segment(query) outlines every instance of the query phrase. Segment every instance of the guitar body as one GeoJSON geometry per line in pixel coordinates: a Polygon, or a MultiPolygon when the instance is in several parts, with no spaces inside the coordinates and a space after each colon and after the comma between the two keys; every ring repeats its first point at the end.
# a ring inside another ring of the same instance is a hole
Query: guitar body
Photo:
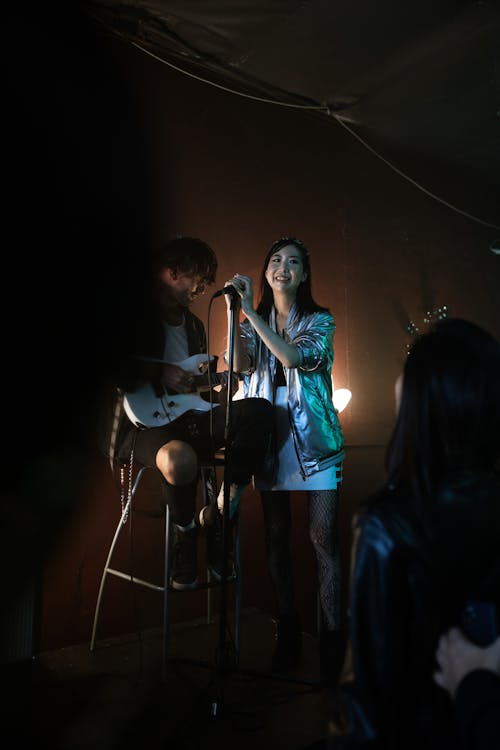
{"type": "MultiPolygon", "coordinates": [[[[219,404],[211,404],[200,397],[198,391],[185,394],[169,394],[166,390],[158,396],[150,382],[146,382],[133,392],[125,392],[124,397],[124,409],[128,418],[135,426],[140,428],[161,427],[173,422],[189,410],[208,411],[219,404]]],[[[196,354],[181,362],[175,364],[196,376],[204,376],[208,369],[209,356],[205,354],[196,354]]],[[[213,384],[217,384],[217,373],[212,373],[213,384]]],[[[202,381],[206,384],[206,377],[201,377],[202,381]]]]}

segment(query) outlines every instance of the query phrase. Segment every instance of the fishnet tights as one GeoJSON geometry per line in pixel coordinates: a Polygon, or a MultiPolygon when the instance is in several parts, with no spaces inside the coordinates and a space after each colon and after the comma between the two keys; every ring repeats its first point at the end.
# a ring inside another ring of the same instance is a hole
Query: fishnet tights
{"type": "MultiPolygon", "coordinates": [[[[336,524],[339,492],[338,490],[308,491],[309,535],[316,554],[319,596],[324,626],[327,630],[339,629],[341,625],[341,565],[338,545],[336,524]]],[[[266,549],[269,569],[275,592],[280,617],[292,614],[295,610],[293,576],[293,564],[290,548],[291,514],[289,492],[261,492],[264,521],[266,549]]]]}

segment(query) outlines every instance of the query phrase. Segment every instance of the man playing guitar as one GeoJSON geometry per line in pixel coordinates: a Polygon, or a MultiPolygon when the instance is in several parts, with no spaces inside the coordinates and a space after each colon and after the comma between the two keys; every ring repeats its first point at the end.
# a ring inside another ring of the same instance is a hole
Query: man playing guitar
{"type": "MultiPolygon", "coordinates": [[[[178,590],[194,588],[197,584],[197,545],[198,525],[195,521],[195,507],[200,462],[210,462],[215,451],[224,446],[227,392],[228,383],[224,373],[214,373],[202,389],[198,382],[210,366],[205,329],[202,322],[188,307],[216,280],[217,260],[212,249],[204,241],[189,237],[178,237],[166,243],[154,257],[152,267],[153,287],[151,316],[145,315],[141,323],[135,355],[131,357],[121,382],[113,388],[114,402],[107,421],[104,452],[124,462],[135,461],[142,465],[156,467],[161,474],[165,502],[169,505],[174,531],[174,550],[171,565],[171,585],[178,590]],[[217,384],[223,386],[219,392],[210,387],[217,384]]],[[[226,467],[231,485],[241,488],[247,484],[263,460],[270,436],[272,411],[271,405],[265,398],[235,400],[231,407],[230,465],[226,467]]],[[[214,577],[221,576],[222,550],[215,537],[208,537],[208,564],[214,577]]],[[[207,534],[213,534],[212,527],[206,525],[207,534]]]]}

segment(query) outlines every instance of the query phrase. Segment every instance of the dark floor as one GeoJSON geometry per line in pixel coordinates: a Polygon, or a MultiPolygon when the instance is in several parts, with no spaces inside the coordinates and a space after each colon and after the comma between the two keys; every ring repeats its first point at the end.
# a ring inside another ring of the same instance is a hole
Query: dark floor
{"type": "Polygon", "coordinates": [[[244,750],[293,750],[307,747],[322,737],[325,725],[326,698],[319,687],[318,642],[315,636],[304,634],[303,656],[299,670],[285,678],[272,677],[268,670],[274,642],[275,627],[272,618],[256,610],[242,611],[239,661],[233,656],[231,620],[222,636],[218,617],[212,624],[201,621],[172,626],[166,680],[162,681],[162,642],[160,630],[100,642],[92,653],[87,643],[43,654],[28,663],[8,665],[3,674],[5,720],[3,724],[12,745],[57,750],[165,750],[188,750],[205,747],[244,750]],[[226,656],[219,658],[221,639],[226,656]]]}

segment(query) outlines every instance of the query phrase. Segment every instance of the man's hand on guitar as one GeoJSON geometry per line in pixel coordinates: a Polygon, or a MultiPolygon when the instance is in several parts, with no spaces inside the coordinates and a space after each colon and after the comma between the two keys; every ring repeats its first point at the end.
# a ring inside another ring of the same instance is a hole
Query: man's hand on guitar
{"type": "Polygon", "coordinates": [[[179,365],[173,364],[164,364],[162,367],[162,375],[161,379],[162,385],[166,387],[167,391],[181,393],[192,393],[195,389],[195,379],[194,374],[183,369],[179,365]]]}
{"type": "MultiPolygon", "coordinates": [[[[158,377],[158,370],[155,378],[146,378],[142,385],[124,394],[124,409],[131,422],[139,427],[159,427],[174,421],[190,410],[206,411],[220,403],[220,391],[215,390],[215,386],[226,382],[225,394],[227,399],[227,373],[211,371],[209,383],[208,372],[208,361],[216,359],[205,354],[192,355],[179,363],[162,363],[160,378],[161,382],[155,382],[158,377]],[[212,402],[205,392],[214,388],[212,402]]],[[[237,377],[233,375],[234,393],[238,386],[237,377]]],[[[142,358],[146,362],[159,362],[142,358]]]]}

